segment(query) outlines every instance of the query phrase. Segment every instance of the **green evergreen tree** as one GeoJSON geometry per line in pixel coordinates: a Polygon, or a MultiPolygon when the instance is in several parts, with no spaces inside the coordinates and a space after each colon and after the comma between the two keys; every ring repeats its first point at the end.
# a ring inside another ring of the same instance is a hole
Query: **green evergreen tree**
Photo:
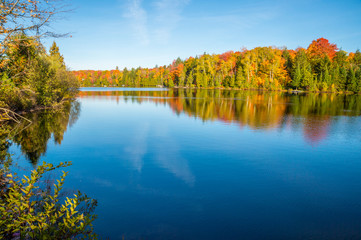
{"type": "Polygon", "coordinates": [[[357,92],[357,81],[354,69],[352,68],[350,68],[348,72],[347,81],[347,87],[348,91],[355,92],[357,92]]]}
{"type": "Polygon", "coordinates": [[[51,46],[49,51],[50,55],[51,56],[55,58],[63,65],[65,65],[63,56],[60,53],[59,48],[54,40],[52,45],[53,46],[51,46]]]}
{"type": "Polygon", "coordinates": [[[355,52],[354,58],[353,56],[353,63],[359,66],[360,64],[361,66],[361,53],[359,49],[355,52]]]}
{"type": "Polygon", "coordinates": [[[329,74],[328,67],[326,66],[323,76],[324,80],[323,78],[323,83],[324,81],[327,85],[328,86],[332,85],[331,84],[331,75],[329,74]]]}
{"type": "Polygon", "coordinates": [[[340,67],[339,73],[338,82],[337,82],[339,87],[342,91],[346,91],[347,89],[347,71],[345,67],[340,67]]]}
{"type": "Polygon", "coordinates": [[[290,85],[294,88],[301,88],[301,87],[305,89],[308,87],[308,82],[309,82],[312,75],[312,70],[310,62],[309,62],[305,51],[301,49],[297,52],[296,56],[292,65],[293,68],[290,76],[292,80],[290,85]]]}
{"type": "Polygon", "coordinates": [[[284,66],[288,74],[291,75],[292,73],[293,68],[293,64],[291,56],[287,49],[284,49],[282,55],[282,56],[285,60],[284,66]]]}
{"type": "Polygon", "coordinates": [[[340,66],[345,66],[347,62],[347,53],[341,49],[340,51],[336,52],[335,56],[333,60],[334,64],[340,66]]]}
{"type": "Polygon", "coordinates": [[[313,76],[310,64],[307,64],[309,65],[302,68],[302,73],[301,73],[303,77],[302,79],[301,86],[304,89],[308,90],[313,82],[313,76]]]}
{"type": "Polygon", "coordinates": [[[299,64],[298,64],[294,71],[293,75],[292,86],[293,88],[298,89],[300,86],[301,81],[302,77],[302,76],[299,64]]]}
{"type": "Polygon", "coordinates": [[[361,68],[358,68],[355,74],[357,85],[356,93],[357,91],[357,93],[361,93],[361,68]]]}
{"type": "Polygon", "coordinates": [[[186,86],[188,87],[192,87],[193,82],[194,80],[193,75],[193,71],[190,71],[187,77],[186,86]]]}

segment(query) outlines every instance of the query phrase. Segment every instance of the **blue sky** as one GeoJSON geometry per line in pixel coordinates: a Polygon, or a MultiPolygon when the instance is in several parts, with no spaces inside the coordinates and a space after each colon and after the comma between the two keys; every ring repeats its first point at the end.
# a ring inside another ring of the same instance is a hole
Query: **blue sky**
{"type": "MultiPolygon", "coordinates": [[[[56,39],[67,64],[73,70],[87,69],[100,70],[130,67],[153,67],[157,65],[167,65],[179,56],[183,59],[205,53],[222,53],[229,50],[238,51],[244,47],[250,49],[259,46],[286,46],[291,49],[308,46],[312,40],[322,37],[326,38],[348,52],[361,48],[361,0],[328,1],[322,0],[289,1],[279,0],[270,1],[216,0],[105,0],[68,0],[74,10],[66,14],[52,25],[53,30],[60,33],[70,32],[72,37],[56,39]]],[[[44,45],[49,46],[53,39],[46,39],[44,45]]]]}

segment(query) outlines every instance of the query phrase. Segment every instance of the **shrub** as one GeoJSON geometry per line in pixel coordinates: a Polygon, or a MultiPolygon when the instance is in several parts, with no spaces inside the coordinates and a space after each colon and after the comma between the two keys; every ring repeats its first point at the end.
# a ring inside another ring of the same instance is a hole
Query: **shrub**
{"type": "Polygon", "coordinates": [[[6,183],[5,190],[0,197],[0,238],[5,239],[11,239],[15,238],[26,239],[71,239],[78,238],[95,239],[96,235],[93,232],[92,222],[94,221],[96,216],[92,214],[97,202],[78,192],[73,198],[66,197],[62,203],[60,203],[61,199],[60,192],[62,189],[67,172],[63,172],[63,174],[54,186],[55,187],[47,186],[44,191],[43,187],[44,182],[42,180],[45,174],[58,168],[67,167],[71,163],[62,163],[56,166],[45,162],[32,171],[30,176],[25,176],[20,180],[13,174],[8,171],[3,171],[3,179],[6,183]]]}

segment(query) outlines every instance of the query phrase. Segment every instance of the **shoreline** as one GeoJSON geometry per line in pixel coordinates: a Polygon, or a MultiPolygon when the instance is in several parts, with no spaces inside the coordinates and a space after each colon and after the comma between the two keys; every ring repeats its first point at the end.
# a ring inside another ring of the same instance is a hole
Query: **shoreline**
{"type": "Polygon", "coordinates": [[[272,92],[280,92],[296,94],[302,93],[300,94],[315,93],[321,94],[323,93],[330,94],[357,95],[361,95],[361,92],[355,93],[356,92],[346,91],[347,92],[339,91],[334,91],[336,92],[328,91],[316,91],[298,90],[288,89],[290,90],[282,89],[274,90],[259,88],[260,89],[254,88],[246,89],[236,88],[214,87],[206,87],[208,88],[200,87],[181,87],[177,86],[171,87],[159,87],[155,86],[151,87],[141,87],[119,86],[90,86],[86,87],[82,86],[81,88],[105,88],[103,89],[110,88],[132,88],[139,89],[144,88],[165,89],[193,89],[214,90],[225,90],[232,91],[230,90],[243,91],[251,91],[272,92]]]}
{"type": "Polygon", "coordinates": [[[65,98],[67,99],[63,99],[59,102],[51,106],[35,106],[35,107],[28,110],[20,111],[15,111],[8,109],[4,108],[0,108],[0,111],[4,111],[1,113],[0,114],[0,123],[11,121],[20,122],[18,121],[17,121],[16,117],[20,117],[20,118],[30,122],[33,122],[23,116],[24,115],[30,113],[46,110],[52,109],[56,109],[62,107],[63,105],[72,101],[76,99],[74,98],[65,98]],[[9,113],[12,115],[14,116],[10,116],[9,113]],[[4,115],[7,115],[7,117],[5,116],[4,118],[4,115]]]}

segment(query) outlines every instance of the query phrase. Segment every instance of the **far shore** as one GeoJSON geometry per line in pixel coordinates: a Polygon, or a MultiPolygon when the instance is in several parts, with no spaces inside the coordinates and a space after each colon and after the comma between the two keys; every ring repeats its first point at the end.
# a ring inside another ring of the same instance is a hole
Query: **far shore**
{"type": "Polygon", "coordinates": [[[140,89],[193,89],[214,90],[227,90],[246,91],[250,91],[271,92],[285,92],[294,94],[311,93],[316,93],[337,94],[341,94],[350,95],[355,94],[360,95],[361,93],[356,93],[348,91],[348,92],[337,91],[331,92],[333,91],[315,91],[299,90],[287,89],[289,90],[283,89],[279,89],[273,90],[261,88],[258,89],[256,88],[245,89],[237,88],[213,87],[206,87],[208,88],[200,87],[192,87],[186,86],[182,87],[176,86],[169,88],[171,87],[160,86],[138,87],[118,86],[93,86],[89,87],[80,87],[83,88],[119,88],[140,89]]]}

